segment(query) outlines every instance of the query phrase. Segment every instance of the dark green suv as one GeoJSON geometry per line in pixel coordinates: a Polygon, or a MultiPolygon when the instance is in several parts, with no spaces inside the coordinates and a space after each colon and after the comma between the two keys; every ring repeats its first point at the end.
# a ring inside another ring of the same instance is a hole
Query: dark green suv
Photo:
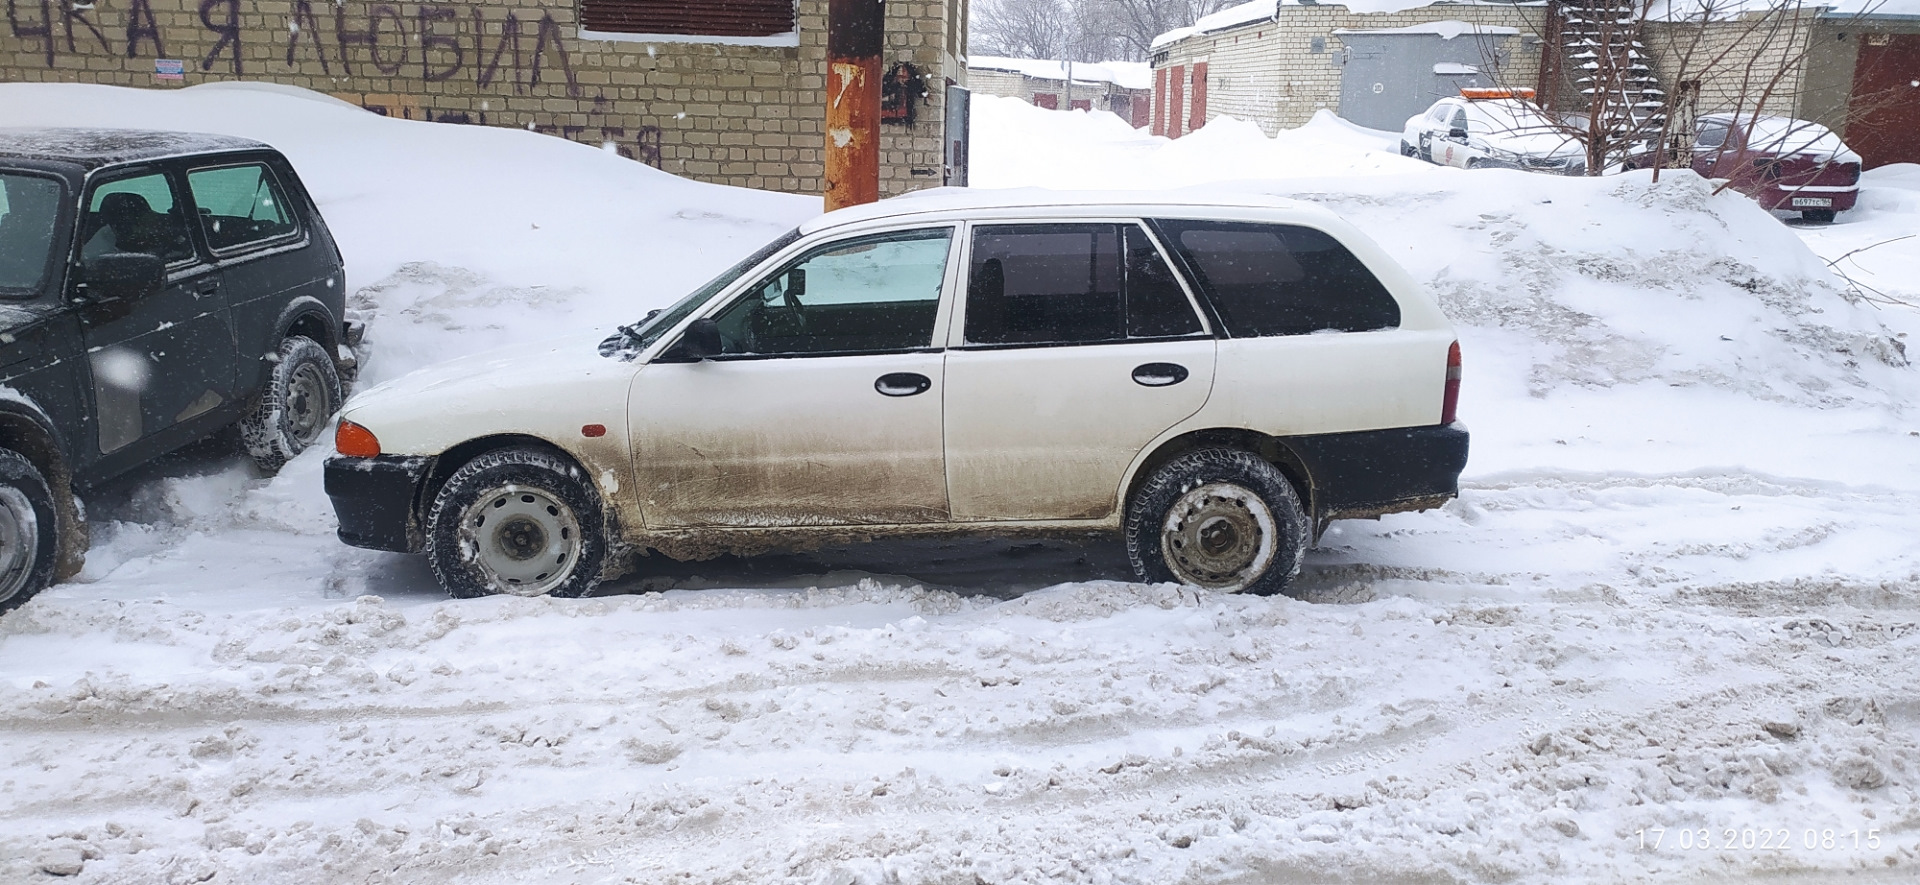
{"type": "Polygon", "coordinates": [[[84,129],[0,130],[0,613],[18,605],[42,588],[81,569],[87,544],[83,513],[74,494],[145,462],[238,423],[247,453],[269,473],[318,439],[342,399],[341,377],[352,369],[347,348],[356,331],[344,323],[344,273],[339,250],[286,158],[265,144],[236,138],[188,133],[84,129]]]}

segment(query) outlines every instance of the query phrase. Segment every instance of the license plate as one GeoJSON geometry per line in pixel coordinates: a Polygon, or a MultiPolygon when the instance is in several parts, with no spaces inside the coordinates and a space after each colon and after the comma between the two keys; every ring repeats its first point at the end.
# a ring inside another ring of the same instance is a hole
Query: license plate
{"type": "Polygon", "coordinates": [[[1795,208],[1831,208],[1833,199],[1823,197],[1793,197],[1790,204],[1795,208]]]}

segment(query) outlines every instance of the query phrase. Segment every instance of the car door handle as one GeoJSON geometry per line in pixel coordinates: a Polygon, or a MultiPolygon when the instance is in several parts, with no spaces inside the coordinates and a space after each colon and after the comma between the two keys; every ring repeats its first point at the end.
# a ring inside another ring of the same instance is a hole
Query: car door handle
{"type": "Polygon", "coordinates": [[[921,374],[908,372],[898,372],[884,375],[875,380],[874,388],[883,395],[894,397],[911,396],[926,392],[932,385],[931,379],[921,374]]]}
{"type": "Polygon", "coordinates": [[[1171,363],[1157,362],[1140,365],[1132,371],[1132,378],[1136,383],[1150,387],[1161,387],[1177,384],[1185,380],[1189,375],[1189,371],[1181,365],[1171,363]]]}

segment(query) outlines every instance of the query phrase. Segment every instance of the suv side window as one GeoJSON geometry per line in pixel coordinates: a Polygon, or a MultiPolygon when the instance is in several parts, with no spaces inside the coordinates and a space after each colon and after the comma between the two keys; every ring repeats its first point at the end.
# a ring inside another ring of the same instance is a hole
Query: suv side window
{"type": "Polygon", "coordinates": [[[1398,303],[1364,264],[1333,237],[1316,229],[1291,225],[1183,220],[1157,220],[1153,223],[1184,261],[1232,338],[1305,334],[1320,331],[1356,332],[1395,327],[1401,322],[1398,303]]]}
{"type": "Polygon", "coordinates": [[[194,252],[189,232],[167,176],[163,173],[152,173],[110,181],[96,186],[88,200],[81,238],[83,262],[107,253],[130,252],[153,254],[169,264],[193,258],[194,252]]]}
{"type": "Polygon", "coordinates": [[[218,253],[299,233],[299,226],[285,200],[282,190],[269,169],[260,163],[218,168],[191,170],[187,177],[202,229],[210,247],[218,253]]]}
{"type": "Polygon", "coordinates": [[[722,354],[784,356],[889,352],[931,347],[952,236],[950,227],[857,237],[819,247],[764,279],[714,316],[721,333],[722,354]]]}

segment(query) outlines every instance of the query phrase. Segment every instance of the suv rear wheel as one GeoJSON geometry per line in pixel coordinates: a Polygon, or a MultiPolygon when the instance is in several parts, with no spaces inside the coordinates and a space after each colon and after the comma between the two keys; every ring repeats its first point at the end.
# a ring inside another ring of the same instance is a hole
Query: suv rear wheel
{"type": "Polygon", "coordinates": [[[39,470],[24,456],[7,449],[0,449],[0,612],[5,612],[22,604],[52,582],[58,553],[57,518],[49,485],[39,470]]]}
{"type": "Polygon", "coordinates": [[[1127,509],[1126,538],[1129,557],[1136,573],[1145,581],[1176,581],[1219,592],[1279,593],[1299,571],[1308,542],[1306,514],[1292,485],[1274,465],[1251,453],[1232,449],[1202,449],[1182,455],[1157,469],[1137,491],[1127,509]]]}
{"type": "Polygon", "coordinates": [[[524,596],[582,597],[598,580],[605,554],[600,499],[573,464],[548,450],[520,446],[481,454],[458,469],[435,497],[429,516],[426,555],[437,580],[457,599],[505,593],[524,596]]]}
{"type": "Polygon", "coordinates": [[[246,452],[264,472],[273,473],[318,441],[344,398],[336,367],[323,346],[304,336],[290,336],[282,342],[267,382],[259,396],[258,406],[239,424],[246,452]]]}

